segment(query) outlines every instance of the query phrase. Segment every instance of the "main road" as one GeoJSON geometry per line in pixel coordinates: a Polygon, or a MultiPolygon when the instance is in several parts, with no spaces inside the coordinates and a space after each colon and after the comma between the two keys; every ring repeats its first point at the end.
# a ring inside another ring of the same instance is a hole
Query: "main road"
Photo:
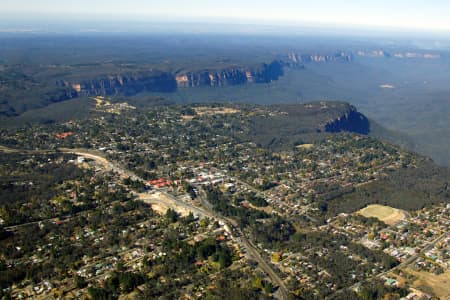
{"type": "MultiPolygon", "coordinates": [[[[210,206],[199,207],[185,202],[164,191],[160,190],[157,190],[160,194],[159,198],[154,195],[141,193],[137,195],[141,200],[150,204],[159,204],[170,207],[180,207],[197,215],[207,217],[221,222],[226,225],[239,235],[239,238],[233,237],[238,244],[246,250],[250,258],[257,262],[259,266],[269,277],[274,285],[278,285],[278,298],[282,300],[289,299],[288,290],[282,279],[278,275],[268,263],[263,259],[258,251],[251,241],[246,238],[237,225],[235,220],[218,215],[210,206]]],[[[70,153],[85,157],[95,161],[106,169],[116,172],[123,177],[129,177],[134,180],[137,181],[145,182],[145,180],[130,171],[123,168],[119,165],[109,161],[104,157],[90,151],[79,149],[60,149],[61,152],[70,153]]]]}
{"type": "MultiPolygon", "coordinates": [[[[250,258],[257,262],[259,266],[269,277],[273,283],[279,287],[278,292],[278,298],[282,300],[289,299],[288,290],[283,281],[268,263],[262,257],[250,240],[248,240],[237,225],[235,220],[218,215],[212,208],[208,201],[203,199],[204,203],[203,207],[195,206],[185,202],[162,190],[157,190],[161,195],[155,195],[140,193],[133,193],[141,200],[150,204],[160,204],[169,207],[180,207],[197,215],[214,219],[221,222],[226,225],[240,237],[232,237],[240,246],[246,250],[250,258]]],[[[60,148],[56,150],[34,150],[14,149],[5,147],[1,147],[0,152],[13,153],[38,153],[42,154],[61,153],[66,153],[73,154],[90,159],[94,161],[108,171],[112,171],[117,173],[124,178],[128,177],[135,181],[140,181],[145,183],[144,179],[138,176],[131,171],[124,168],[119,165],[108,160],[99,153],[85,149],[78,149],[60,148]]],[[[8,227],[9,230],[14,230],[21,226],[30,225],[35,223],[39,223],[39,221],[8,227]]],[[[53,219],[58,221],[58,218],[53,219]]]]}

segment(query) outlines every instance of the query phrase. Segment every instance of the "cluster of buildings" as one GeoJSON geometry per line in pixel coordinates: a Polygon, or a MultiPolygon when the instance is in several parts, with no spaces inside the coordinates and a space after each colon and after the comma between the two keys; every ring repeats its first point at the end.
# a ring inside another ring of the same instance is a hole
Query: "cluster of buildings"
{"type": "Polygon", "coordinates": [[[405,219],[392,226],[380,226],[376,224],[362,226],[358,217],[354,215],[342,214],[334,219],[330,219],[324,230],[331,230],[335,234],[343,234],[368,248],[380,250],[398,260],[401,265],[399,271],[382,276],[387,286],[397,286],[400,281],[409,283],[410,293],[406,299],[423,299],[419,297],[432,298],[415,286],[415,281],[422,276],[442,276],[443,281],[450,272],[450,204],[443,203],[413,212],[405,219]],[[412,273],[411,269],[415,272],[413,276],[404,274],[412,273]],[[410,282],[408,278],[413,278],[410,282]]]}

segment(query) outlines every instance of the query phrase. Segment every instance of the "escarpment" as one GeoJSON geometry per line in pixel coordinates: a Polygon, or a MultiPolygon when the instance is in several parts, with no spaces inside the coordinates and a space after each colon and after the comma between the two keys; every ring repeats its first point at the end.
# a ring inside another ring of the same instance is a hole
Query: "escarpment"
{"type": "Polygon", "coordinates": [[[368,134],[370,131],[370,123],[366,116],[357,111],[354,106],[350,106],[347,111],[346,111],[337,117],[329,121],[323,126],[323,130],[327,132],[337,132],[346,131],[358,133],[363,134],[368,134]]]}
{"type": "Polygon", "coordinates": [[[77,92],[79,96],[87,96],[110,95],[122,94],[128,96],[143,92],[172,92],[176,91],[177,85],[175,78],[172,74],[163,72],[151,72],[147,73],[144,73],[125,75],[104,76],[99,78],[75,82],[61,81],[57,82],[58,85],[66,87],[70,87],[77,92]]]}
{"type": "Polygon", "coordinates": [[[298,69],[303,69],[306,63],[352,62],[353,56],[351,53],[339,52],[334,54],[307,54],[291,53],[271,62],[244,66],[240,65],[211,69],[207,69],[168,71],[160,71],[152,69],[148,71],[132,72],[123,71],[123,73],[100,75],[93,78],[83,78],[79,80],[69,79],[60,79],[55,82],[60,87],[72,89],[77,96],[97,96],[122,95],[129,96],[144,92],[153,92],[170,93],[175,91],[180,88],[233,86],[239,85],[268,83],[279,80],[284,74],[285,68],[298,69]]]}
{"type": "Polygon", "coordinates": [[[182,72],[176,76],[177,86],[180,87],[200,87],[205,86],[214,87],[232,85],[240,85],[250,83],[268,83],[277,80],[284,74],[282,61],[274,61],[269,64],[264,64],[254,67],[231,67],[219,70],[206,70],[194,72],[182,72]]]}
{"type": "Polygon", "coordinates": [[[365,116],[357,111],[355,107],[345,102],[325,101],[300,104],[296,104],[276,105],[272,106],[271,113],[264,116],[255,116],[252,120],[249,131],[241,138],[250,140],[264,147],[275,148],[291,147],[300,142],[311,141],[311,136],[316,136],[321,133],[344,132],[352,132],[366,135],[370,133],[370,122],[365,116]]]}

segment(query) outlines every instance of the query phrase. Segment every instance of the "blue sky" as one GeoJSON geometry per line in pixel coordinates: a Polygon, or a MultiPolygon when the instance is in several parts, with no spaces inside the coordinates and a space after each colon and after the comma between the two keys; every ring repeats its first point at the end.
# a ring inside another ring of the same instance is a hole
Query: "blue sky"
{"type": "Polygon", "coordinates": [[[70,1],[40,0],[0,0],[0,16],[18,19],[41,18],[57,18],[73,17],[91,19],[121,19],[138,20],[154,18],[160,20],[204,20],[233,21],[275,24],[284,24],[349,25],[379,27],[450,31],[450,1],[446,0],[376,0],[372,1],[360,0],[274,0],[270,1],[262,0],[227,0],[223,1],[211,0],[75,0],[70,1]]]}

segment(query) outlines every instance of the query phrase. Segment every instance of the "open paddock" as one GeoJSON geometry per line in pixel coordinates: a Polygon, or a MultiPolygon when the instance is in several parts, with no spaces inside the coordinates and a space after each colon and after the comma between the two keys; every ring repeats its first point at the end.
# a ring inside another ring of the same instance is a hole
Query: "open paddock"
{"type": "Polygon", "coordinates": [[[376,205],[370,205],[358,211],[357,213],[363,216],[368,218],[370,217],[374,217],[380,220],[389,225],[394,225],[400,222],[406,218],[407,214],[405,211],[387,206],[375,204],[376,205]]]}

